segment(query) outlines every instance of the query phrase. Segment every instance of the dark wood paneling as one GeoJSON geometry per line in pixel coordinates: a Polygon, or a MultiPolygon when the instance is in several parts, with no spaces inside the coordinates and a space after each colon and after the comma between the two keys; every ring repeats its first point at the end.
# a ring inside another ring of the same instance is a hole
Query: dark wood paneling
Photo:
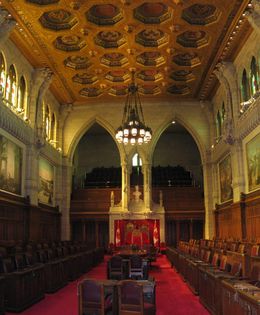
{"type": "Polygon", "coordinates": [[[21,240],[25,241],[32,240],[38,241],[43,240],[59,240],[60,238],[61,227],[60,222],[60,214],[57,208],[44,205],[34,206],[30,205],[29,199],[2,192],[0,192],[0,241],[16,241],[21,240]]]}

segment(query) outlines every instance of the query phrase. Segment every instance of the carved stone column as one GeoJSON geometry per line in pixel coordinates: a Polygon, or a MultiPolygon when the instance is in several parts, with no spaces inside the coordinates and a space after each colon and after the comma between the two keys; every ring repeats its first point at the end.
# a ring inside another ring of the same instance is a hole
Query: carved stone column
{"type": "Polygon", "coordinates": [[[25,194],[29,196],[30,197],[30,201],[32,205],[38,205],[38,201],[39,173],[39,154],[40,152],[38,148],[33,144],[29,145],[28,146],[26,152],[26,170],[28,170],[28,173],[26,174],[25,187],[25,194]]]}
{"type": "Polygon", "coordinates": [[[61,146],[63,143],[63,131],[66,120],[68,117],[70,113],[73,109],[73,104],[69,103],[70,104],[63,104],[60,106],[59,115],[58,125],[57,132],[57,137],[56,139],[57,143],[57,147],[61,147],[61,146]]]}
{"type": "Polygon", "coordinates": [[[226,92],[227,98],[226,114],[226,118],[224,124],[224,140],[228,143],[233,141],[230,137],[230,131],[233,127],[232,125],[237,121],[239,117],[240,105],[240,100],[238,83],[236,69],[233,63],[229,62],[220,62],[216,67],[214,72],[217,77],[219,81],[223,86],[226,92]]]}
{"type": "Polygon", "coordinates": [[[52,73],[50,69],[48,68],[38,68],[34,70],[30,83],[30,90],[28,102],[29,106],[29,120],[31,121],[32,127],[36,127],[37,129],[42,128],[43,119],[42,114],[42,102],[45,94],[48,89],[51,82],[52,77],[52,73]]]}
{"type": "Polygon", "coordinates": [[[252,8],[247,11],[246,12],[246,16],[252,27],[259,33],[260,31],[260,1],[258,0],[252,0],[251,5],[252,3],[252,8]]]}
{"type": "Polygon", "coordinates": [[[213,165],[211,161],[210,153],[208,153],[207,160],[203,164],[204,185],[204,189],[205,211],[205,238],[211,238],[214,236],[215,232],[215,226],[214,207],[214,199],[213,194],[214,188],[213,183],[214,179],[213,172],[213,165]]]}
{"type": "Polygon", "coordinates": [[[151,193],[152,189],[151,170],[151,164],[143,164],[142,169],[143,169],[144,183],[144,202],[146,212],[151,210],[151,193]]]}
{"type": "Polygon", "coordinates": [[[0,8],[0,42],[3,43],[8,39],[10,34],[14,28],[16,24],[16,21],[8,16],[9,14],[9,12],[3,8],[0,8]]]}
{"type": "Polygon", "coordinates": [[[63,158],[62,175],[62,180],[60,183],[62,189],[63,195],[60,206],[60,210],[62,214],[61,219],[61,239],[64,240],[69,240],[70,238],[70,210],[71,192],[72,170],[72,165],[68,159],[67,158],[63,158]]]}
{"type": "Polygon", "coordinates": [[[124,163],[121,163],[122,173],[122,200],[121,198],[122,206],[122,211],[128,211],[128,206],[130,199],[130,171],[128,166],[126,162],[122,162],[124,163]]]}
{"type": "Polygon", "coordinates": [[[240,195],[245,192],[245,178],[243,160],[243,152],[242,141],[238,140],[237,139],[235,143],[231,148],[232,169],[232,176],[233,196],[233,202],[237,202],[240,201],[240,195]]]}

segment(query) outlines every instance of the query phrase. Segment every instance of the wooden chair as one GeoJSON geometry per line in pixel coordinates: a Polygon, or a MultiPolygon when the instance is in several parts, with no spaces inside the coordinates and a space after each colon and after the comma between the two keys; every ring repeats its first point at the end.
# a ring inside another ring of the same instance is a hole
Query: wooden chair
{"type": "Polygon", "coordinates": [[[143,265],[143,258],[138,255],[132,255],[129,260],[129,278],[132,279],[142,279],[144,278],[143,265]]]}
{"type": "Polygon", "coordinates": [[[112,309],[112,301],[105,302],[104,291],[104,286],[101,281],[97,281],[93,279],[85,279],[78,285],[79,307],[79,315],[104,315],[109,313],[112,309]]]}
{"type": "Polygon", "coordinates": [[[108,279],[122,280],[124,278],[123,269],[123,260],[121,256],[115,255],[108,261],[108,279]]]}
{"type": "Polygon", "coordinates": [[[156,309],[155,304],[144,302],[143,285],[133,280],[123,280],[118,283],[118,293],[119,315],[156,315],[156,309]]]}

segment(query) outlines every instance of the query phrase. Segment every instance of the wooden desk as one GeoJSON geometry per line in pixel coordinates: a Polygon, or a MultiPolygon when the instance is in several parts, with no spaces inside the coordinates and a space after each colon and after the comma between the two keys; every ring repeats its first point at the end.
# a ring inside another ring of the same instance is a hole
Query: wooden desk
{"type": "Polygon", "coordinates": [[[128,249],[124,249],[122,250],[121,250],[115,253],[117,255],[119,255],[124,258],[129,259],[131,256],[136,255],[143,257],[146,257],[148,254],[146,250],[136,250],[128,249]]]}

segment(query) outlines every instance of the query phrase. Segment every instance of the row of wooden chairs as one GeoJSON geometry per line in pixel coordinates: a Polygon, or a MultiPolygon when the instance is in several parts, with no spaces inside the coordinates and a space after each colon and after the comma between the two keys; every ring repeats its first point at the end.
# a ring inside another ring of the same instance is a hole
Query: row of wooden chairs
{"type": "Polygon", "coordinates": [[[4,309],[10,311],[19,312],[23,310],[43,298],[46,293],[52,293],[63,287],[70,281],[74,280],[89,270],[103,259],[104,255],[104,250],[100,248],[93,249],[89,248],[88,244],[83,243],[63,242],[54,242],[50,243],[36,243],[20,244],[12,246],[0,247],[0,291],[4,291],[0,298],[0,314],[4,314],[4,309]]]}
{"type": "Polygon", "coordinates": [[[127,279],[134,279],[139,280],[148,279],[148,261],[137,255],[132,255],[127,259],[125,259],[119,255],[113,255],[107,264],[107,275],[108,279],[114,279],[118,280],[127,279]]]}
{"type": "Polygon", "coordinates": [[[149,286],[153,288],[149,293],[150,299],[147,301],[144,294],[144,284],[139,281],[131,280],[114,281],[106,280],[85,279],[80,282],[78,287],[79,305],[79,315],[91,315],[96,314],[103,315],[107,314],[115,315],[119,314],[122,315],[156,315],[155,294],[155,285],[149,286]]]}
{"type": "Polygon", "coordinates": [[[199,294],[201,302],[209,309],[212,314],[222,315],[224,307],[222,292],[223,292],[223,281],[239,282],[244,281],[254,281],[259,279],[260,275],[260,267],[259,244],[235,242],[231,241],[226,244],[226,241],[218,240],[201,240],[199,241],[191,240],[188,242],[179,242],[178,248],[167,248],[167,256],[171,263],[182,276],[195,294],[199,294]]]}

